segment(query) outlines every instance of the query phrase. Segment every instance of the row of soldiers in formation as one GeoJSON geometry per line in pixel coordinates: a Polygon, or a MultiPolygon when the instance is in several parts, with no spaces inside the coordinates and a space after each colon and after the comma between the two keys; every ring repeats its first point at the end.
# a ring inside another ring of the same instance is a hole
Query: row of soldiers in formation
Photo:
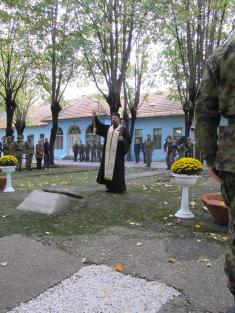
{"type": "Polygon", "coordinates": [[[167,136],[164,146],[165,156],[167,168],[169,171],[171,168],[171,166],[174,162],[177,155],[178,153],[178,158],[187,157],[193,157],[195,153],[195,144],[193,143],[191,138],[183,136],[178,139],[179,140],[173,141],[173,140],[172,136],[167,136]]]}
{"type": "MultiPolygon", "coordinates": [[[[193,157],[194,153],[194,145],[191,139],[184,136],[180,137],[178,140],[174,141],[173,140],[172,136],[167,136],[164,146],[165,157],[167,168],[169,171],[171,168],[171,166],[174,162],[178,154],[178,158],[187,157],[193,157]]],[[[151,140],[151,135],[147,135],[147,139],[146,139],[143,144],[139,139],[136,139],[134,146],[134,150],[136,163],[138,163],[140,159],[140,153],[142,150],[144,161],[145,164],[146,162],[146,167],[150,167],[151,166],[152,158],[152,153],[154,148],[154,144],[152,138],[151,140]]]]}
{"type": "Polygon", "coordinates": [[[32,137],[28,136],[26,141],[24,143],[22,137],[20,136],[17,137],[17,141],[14,141],[13,137],[7,136],[5,144],[0,143],[0,154],[2,151],[4,155],[12,155],[16,157],[18,161],[17,169],[21,171],[23,158],[24,156],[26,160],[26,169],[31,170],[33,158],[34,154],[37,161],[37,168],[41,170],[42,163],[42,159],[44,159],[44,165],[45,169],[49,169],[50,150],[50,146],[47,138],[46,137],[44,144],[41,138],[38,140],[38,144],[34,148],[34,145],[32,137]]]}
{"type": "Polygon", "coordinates": [[[103,146],[100,142],[98,143],[93,143],[87,142],[85,145],[81,143],[79,145],[76,141],[73,147],[74,161],[77,161],[79,156],[79,160],[82,162],[84,161],[89,162],[89,161],[94,162],[99,162],[101,161],[103,146]]]}

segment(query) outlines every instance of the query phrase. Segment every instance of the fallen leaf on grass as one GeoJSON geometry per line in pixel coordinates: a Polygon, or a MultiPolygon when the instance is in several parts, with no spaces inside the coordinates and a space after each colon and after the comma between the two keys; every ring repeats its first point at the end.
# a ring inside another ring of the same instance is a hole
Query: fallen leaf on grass
{"type": "Polygon", "coordinates": [[[164,201],[164,204],[167,205],[169,203],[166,201],[164,201]]]}
{"type": "Polygon", "coordinates": [[[120,263],[117,263],[114,268],[113,271],[119,272],[123,272],[124,270],[124,264],[120,263]]]}
{"type": "Polygon", "coordinates": [[[203,262],[210,262],[209,258],[207,256],[201,255],[203,256],[199,256],[198,261],[203,262]]]}
{"type": "Polygon", "coordinates": [[[209,233],[209,236],[215,240],[222,241],[227,241],[228,240],[228,236],[224,235],[226,236],[218,235],[220,234],[209,233]]]}
{"type": "Polygon", "coordinates": [[[176,263],[176,259],[174,258],[169,258],[168,261],[169,263],[174,264],[176,263]]]}
{"type": "Polygon", "coordinates": [[[7,264],[7,262],[2,262],[4,263],[0,263],[1,266],[6,266],[7,264]]]}
{"type": "Polygon", "coordinates": [[[200,224],[196,224],[195,223],[194,228],[201,228],[201,225],[200,224]]]}

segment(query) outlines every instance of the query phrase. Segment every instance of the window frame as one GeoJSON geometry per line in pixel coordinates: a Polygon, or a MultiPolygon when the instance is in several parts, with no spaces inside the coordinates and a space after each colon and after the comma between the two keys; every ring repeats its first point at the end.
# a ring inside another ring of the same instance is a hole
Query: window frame
{"type": "Polygon", "coordinates": [[[162,128],[154,128],[153,131],[153,148],[156,149],[161,150],[162,148],[162,128]],[[156,134],[155,136],[155,131],[156,131],[159,130],[160,132],[160,134],[156,134]]]}
{"type": "Polygon", "coordinates": [[[183,127],[174,127],[173,130],[173,137],[172,135],[173,141],[177,141],[179,138],[183,136],[183,127]],[[181,130],[181,131],[179,135],[175,135],[175,133],[178,131],[176,130],[181,130]]]}
{"type": "Polygon", "coordinates": [[[54,148],[56,150],[62,150],[63,148],[63,135],[64,137],[63,129],[60,127],[58,127],[55,141],[54,148]]]}

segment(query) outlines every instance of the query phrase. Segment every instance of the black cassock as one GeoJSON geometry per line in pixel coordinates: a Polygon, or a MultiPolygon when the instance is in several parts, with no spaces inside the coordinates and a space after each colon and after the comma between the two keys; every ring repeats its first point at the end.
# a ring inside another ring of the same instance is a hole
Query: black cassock
{"type": "Polygon", "coordinates": [[[105,138],[103,149],[101,162],[97,179],[98,184],[104,184],[109,191],[116,192],[121,192],[126,191],[125,176],[125,169],[124,158],[129,149],[131,142],[130,136],[126,128],[122,127],[122,131],[123,141],[118,141],[116,153],[115,163],[113,176],[112,181],[107,180],[104,178],[104,174],[105,154],[107,134],[110,126],[103,124],[99,121],[97,117],[95,119],[96,129],[96,133],[101,136],[105,138]]]}

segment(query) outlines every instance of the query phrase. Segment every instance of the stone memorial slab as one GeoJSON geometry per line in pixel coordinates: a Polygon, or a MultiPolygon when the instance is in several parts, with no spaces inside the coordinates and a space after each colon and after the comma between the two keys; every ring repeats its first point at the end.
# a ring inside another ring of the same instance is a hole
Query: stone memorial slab
{"type": "Polygon", "coordinates": [[[51,215],[65,212],[68,209],[71,197],[59,193],[53,192],[54,193],[49,192],[45,192],[40,190],[34,190],[30,195],[26,197],[24,201],[16,208],[17,210],[26,211],[45,214],[51,215]]]}

